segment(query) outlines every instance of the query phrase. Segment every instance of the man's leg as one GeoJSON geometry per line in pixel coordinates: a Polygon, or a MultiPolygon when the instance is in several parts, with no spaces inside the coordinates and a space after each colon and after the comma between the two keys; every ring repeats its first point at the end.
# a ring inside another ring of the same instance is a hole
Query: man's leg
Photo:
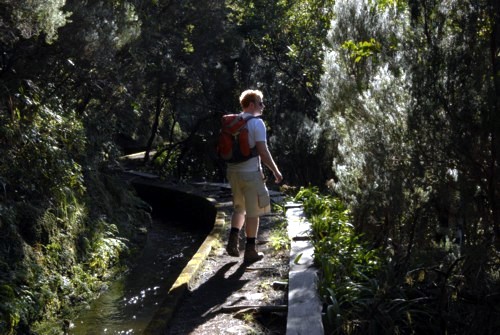
{"type": "Polygon", "coordinates": [[[232,215],[231,222],[231,227],[233,228],[237,228],[239,231],[242,228],[245,222],[245,215],[241,213],[234,212],[232,215]]]}
{"type": "Polygon", "coordinates": [[[243,226],[245,222],[245,215],[241,213],[233,212],[231,220],[231,228],[228,239],[228,243],[226,249],[226,250],[230,256],[238,257],[240,256],[239,245],[239,237],[240,231],[243,226]]]}
{"type": "Polygon", "coordinates": [[[246,225],[245,230],[247,239],[248,238],[256,238],[257,236],[259,225],[259,217],[255,217],[251,218],[247,217],[246,220],[246,225]]]}
{"type": "Polygon", "coordinates": [[[257,252],[256,245],[256,240],[258,232],[259,224],[259,216],[255,217],[246,217],[246,225],[245,229],[246,233],[246,244],[245,248],[244,261],[247,263],[252,263],[260,260],[264,257],[263,253],[257,252]]]}

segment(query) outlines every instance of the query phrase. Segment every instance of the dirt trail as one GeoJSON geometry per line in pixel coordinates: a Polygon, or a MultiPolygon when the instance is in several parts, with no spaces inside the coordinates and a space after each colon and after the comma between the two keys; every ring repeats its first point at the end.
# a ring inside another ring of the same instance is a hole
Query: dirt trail
{"type": "MultiPolygon", "coordinates": [[[[212,334],[286,334],[286,316],[287,292],[283,282],[288,281],[289,257],[288,251],[284,250],[278,252],[274,251],[269,242],[269,231],[277,224],[279,217],[272,215],[262,217],[259,233],[258,249],[266,254],[264,259],[248,266],[244,265],[242,256],[238,258],[228,256],[225,250],[227,238],[227,228],[221,235],[220,244],[214,246],[213,250],[195,279],[191,289],[181,302],[173,316],[165,333],[169,335],[212,334]],[[250,306],[249,310],[243,307],[250,306]],[[262,308],[256,306],[267,306],[262,308]]],[[[244,242],[242,233],[240,245],[243,248],[244,242]]]]}

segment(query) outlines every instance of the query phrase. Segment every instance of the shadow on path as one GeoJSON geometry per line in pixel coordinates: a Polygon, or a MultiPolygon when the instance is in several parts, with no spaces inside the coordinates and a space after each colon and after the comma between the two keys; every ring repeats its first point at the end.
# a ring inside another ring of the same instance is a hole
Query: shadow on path
{"type": "Polygon", "coordinates": [[[195,319],[186,320],[180,324],[171,325],[167,330],[166,334],[172,335],[177,334],[189,334],[206,321],[212,318],[215,311],[235,292],[241,289],[249,280],[242,280],[241,278],[245,272],[246,267],[243,262],[233,273],[226,277],[226,274],[239,262],[231,262],[225,264],[208,280],[186,296],[185,301],[180,309],[175,312],[179,315],[186,313],[189,308],[189,314],[199,316],[195,319]]]}

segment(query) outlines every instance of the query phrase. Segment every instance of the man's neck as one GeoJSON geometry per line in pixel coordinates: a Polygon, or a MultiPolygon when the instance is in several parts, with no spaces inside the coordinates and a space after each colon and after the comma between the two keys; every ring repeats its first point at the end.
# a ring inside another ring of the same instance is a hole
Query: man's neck
{"type": "Polygon", "coordinates": [[[261,114],[257,112],[259,111],[258,110],[244,109],[243,108],[243,112],[249,114],[253,115],[254,116],[258,116],[261,114]]]}

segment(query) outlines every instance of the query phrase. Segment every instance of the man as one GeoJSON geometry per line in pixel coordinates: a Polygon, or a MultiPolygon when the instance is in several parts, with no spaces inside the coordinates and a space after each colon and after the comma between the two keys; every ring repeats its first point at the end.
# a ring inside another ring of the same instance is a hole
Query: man
{"type": "Polygon", "coordinates": [[[240,256],[239,245],[238,247],[240,231],[245,224],[246,242],[244,258],[244,263],[251,263],[261,260],[265,255],[256,251],[256,241],[259,225],[259,216],[270,212],[270,202],[269,193],[265,184],[261,163],[263,163],[273,172],[276,183],[280,183],[283,178],[267,146],[265,123],[258,117],[262,115],[264,107],[262,91],[256,90],[246,90],[240,96],[240,104],[242,108],[243,117],[248,118],[247,124],[250,149],[255,147],[256,155],[241,163],[228,163],[227,170],[227,178],[231,186],[234,209],[231,220],[231,228],[226,249],[229,255],[236,257],[240,256]]]}

